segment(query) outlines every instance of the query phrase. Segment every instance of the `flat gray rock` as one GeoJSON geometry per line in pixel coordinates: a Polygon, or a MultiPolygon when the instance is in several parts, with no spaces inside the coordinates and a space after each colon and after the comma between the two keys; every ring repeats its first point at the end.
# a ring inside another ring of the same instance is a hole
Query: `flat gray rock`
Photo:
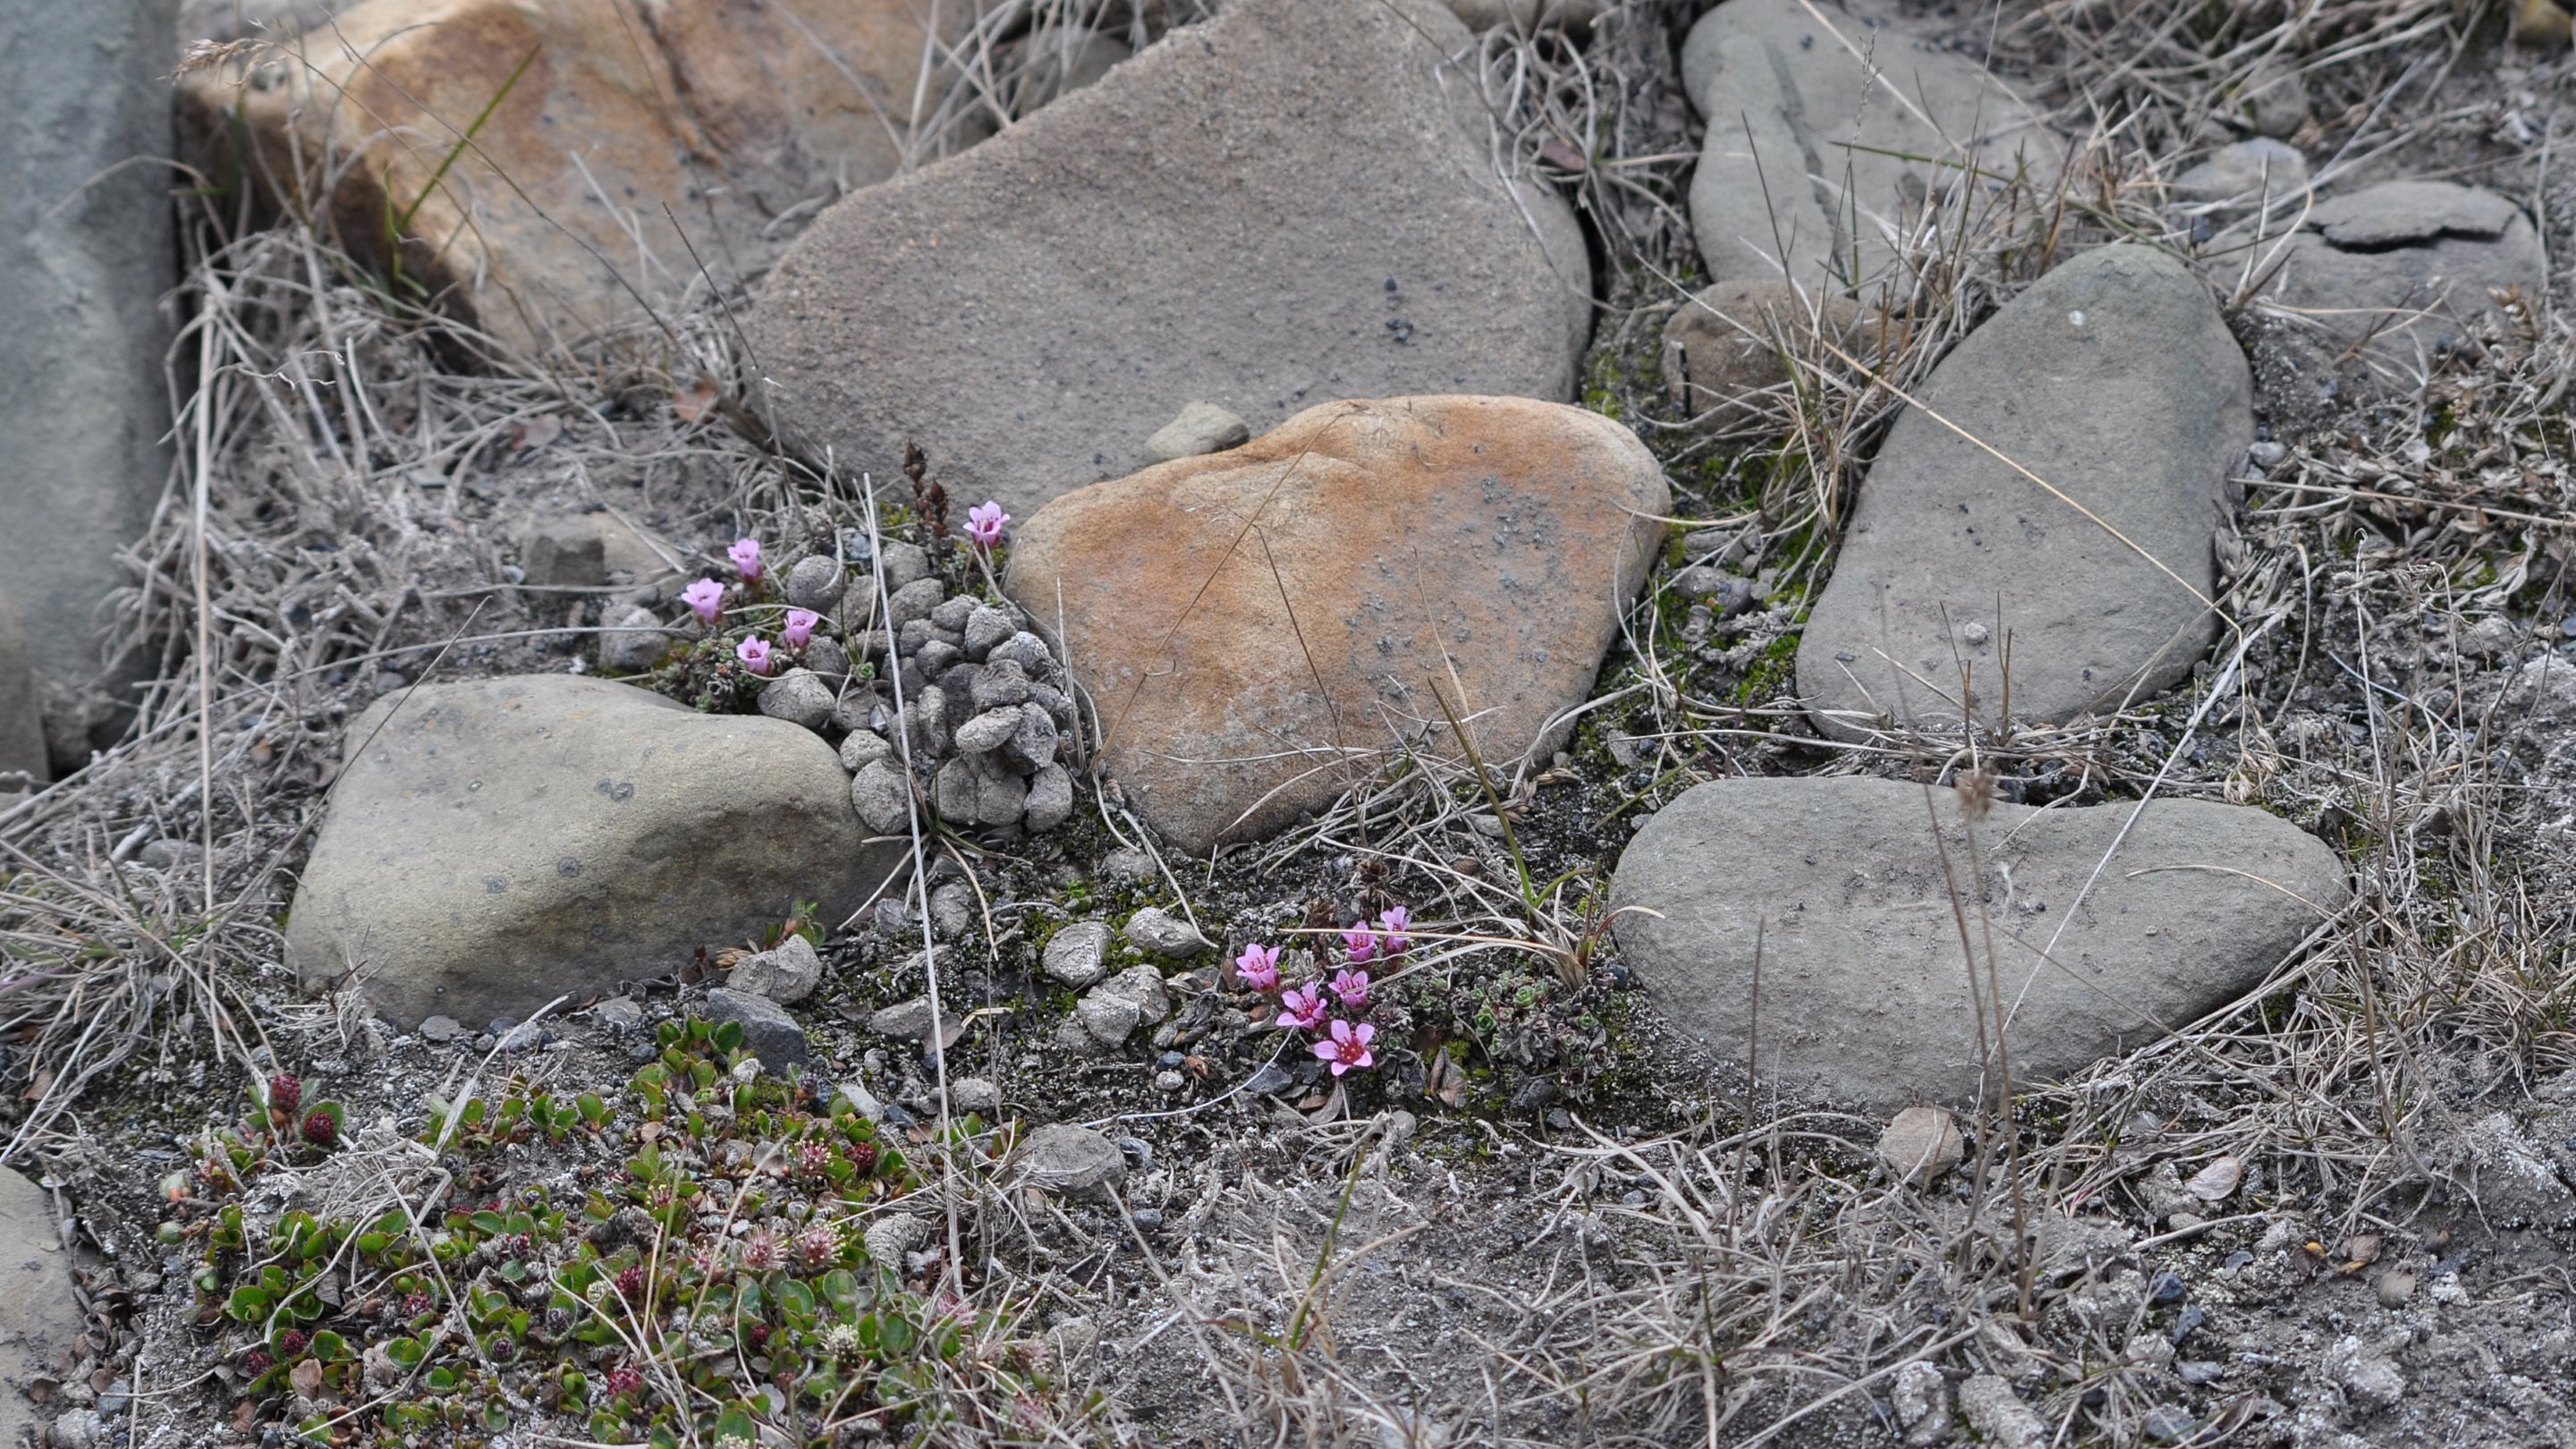
{"type": "Polygon", "coordinates": [[[0,489],[0,585],[28,638],[42,644],[32,660],[61,761],[75,764],[119,722],[111,703],[82,689],[100,672],[102,635],[115,629],[100,607],[110,591],[133,582],[116,555],[141,535],[169,477],[169,456],[160,439],[172,424],[162,366],[171,328],[160,301],[176,280],[175,214],[168,163],[171,154],[176,0],[94,0],[80,4],[16,3],[0,11],[0,244],[0,323],[8,337],[8,365],[0,370],[0,449],[8,480],[0,489]]]}
{"type": "Polygon", "coordinates": [[[751,942],[794,914],[799,899],[820,902],[822,919],[844,919],[894,867],[896,846],[869,846],[833,749],[810,731],[763,717],[701,715],[667,698],[625,685],[557,674],[419,687],[384,697],[350,725],[349,750],[287,925],[288,956],[307,985],[360,984],[377,1009],[406,1026],[438,1012],[469,1021],[523,1017],[562,992],[584,996],[685,961],[697,947],[751,942]]]}
{"type": "Polygon", "coordinates": [[[1148,442],[1185,398],[1218,405],[1262,432],[1311,405],[1340,398],[1451,392],[1569,398],[1589,326],[1589,263],[1569,208],[1542,182],[1498,176],[1494,158],[1514,154],[1479,99],[1468,30],[1432,0],[1240,0],[1211,23],[1180,28],[1098,82],[966,153],[851,195],[819,216],[770,275],[750,326],[786,434],[854,469],[893,476],[907,441],[918,443],[953,500],[996,498],[1023,521],[1055,495],[1155,463],[1148,442]]]}
{"type": "MultiPolygon", "coordinates": [[[[1757,923],[1762,931],[1759,1064],[1762,1075],[1862,1110],[1972,1101],[1980,1087],[1977,1018],[1922,786],[1847,776],[1839,779],[1732,778],[1696,786],[1649,820],[1626,849],[1612,884],[1618,944],[1664,1016],[1719,1053],[1740,1058],[1746,1047],[1757,923]]],[[[2348,893],[2340,860],[2325,844],[2262,810],[2193,801],[2151,801],[2078,906],[2078,896],[2136,808],[2132,803],[2055,810],[1996,803],[1976,829],[2016,1084],[2055,1079],[2149,1042],[2256,987],[2348,893]]],[[[1966,891],[1971,874],[1958,796],[1944,787],[1932,793],[1953,870],[1966,891]]]]}
{"type": "Polygon", "coordinates": [[[1039,1127],[1023,1142],[1016,1156],[1016,1166],[1022,1181],[1052,1193],[1074,1196],[1098,1194],[1124,1180],[1127,1169],[1126,1159],[1117,1145],[1096,1130],[1055,1122],[1039,1127]]]}
{"type": "Polygon", "coordinates": [[[16,1445],[28,1429],[45,1422],[46,1412],[27,1398],[23,1390],[38,1378],[55,1372],[55,1359],[68,1355],[85,1325],[70,1280],[71,1254],[60,1249],[53,1210],[43,1189],[15,1171],[0,1169],[0,1281],[8,1285],[4,1308],[0,1308],[0,1443],[16,1445]]]}
{"type": "Polygon", "coordinates": [[[2428,242],[2444,236],[2493,241],[2501,238],[2518,221],[2526,220],[2519,208],[2498,193],[2441,181],[2408,180],[2387,183],[2322,202],[2310,212],[2305,225],[2339,249],[2360,250],[2428,242]]]}
{"type": "Polygon", "coordinates": [[[1709,125],[1689,196],[1693,227],[1711,279],[1780,278],[1846,290],[1892,281],[1899,297],[1912,289],[1898,273],[1896,237],[1926,230],[1960,199],[1988,195],[2003,183],[1979,179],[1968,192],[1958,185],[1968,165],[2002,177],[2026,170],[2043,185],[2055,176],[2063,143],[2039,123],[2032,109],[1967,56],[1949,51],[1892,22],[1893,7],[1875,0],[1812,6],[1802,0],[1728,0],[1695,24],[1681,54],[1685,89],[1709,125]]]}
{"type": "Polygon", "coordinates": [[[810,1065],[813,1053],[800,1023],[785,1007],[767,997],[725,988],[710,989],[706,1003],[709,1020],[738,1024],[744,1031],[744,1044],[770,1072],[780,1072],[791,1066],[810,1065]]]}
{"type": "Polygon", "coordinates": [[[2184,676],[2213,637],[2214,535],[2226,512],[2224,483],[2252,441],[2251,382],[2244,358],[2205,288],[2171,257],[2139,245],[2101,248],[2061,264],[1970,335],[1940,364],[1890,431],[1861,487],[1833,573],[1809,620],[1798,654],[1798,685],[1821,730],[1854,739],[1902,720],[1937,730],[1959,727],[1964,666],[1980,725],[2000,724],[2009,643],[2010,707],[2015,720],[2057,722],[2148,697],[2184,676]],[[1995,456],[1998,452],[2056,488],[2060,498],[1995,456]]]}
{"type": "Polygon", "coordinates": [[[1104,921],[1079,921],[1063,926],[1050,938],[1042,954],[1042,971],[1052,980],[1077,989],[1090,986],[1103,977],[1110,930],[1104,921]]]}
{"type": "Polygon", "coordinates": [[[2281,321],[2310,355],[2296,359],[2303,371],[2321,374],[2358,344],[2375,370],[2402,383],[2419,374],[2428,358],[2461,342],[2467,324],[2509,325],[2493,293],[2517,287],[2537,306],[2545,289],[2548,263],[2537,231],[2518,206],[2497,193],[2446,182],[2401,180],[2320,201],[2286,245],[2256,297],[2264,312],[2281,321]]]}

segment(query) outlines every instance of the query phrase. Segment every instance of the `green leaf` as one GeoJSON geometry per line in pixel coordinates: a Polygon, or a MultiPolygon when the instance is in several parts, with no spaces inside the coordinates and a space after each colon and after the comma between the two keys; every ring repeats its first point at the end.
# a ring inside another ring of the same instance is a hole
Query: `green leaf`
{"type": "Polygon", "coordinates": [[[272,1295],[258,1287],[245,1285],[235,1289],[227,1301],[225,1312],[238,1322],[252,1323],[264,1320],[274,1301],[272,1295]]]}

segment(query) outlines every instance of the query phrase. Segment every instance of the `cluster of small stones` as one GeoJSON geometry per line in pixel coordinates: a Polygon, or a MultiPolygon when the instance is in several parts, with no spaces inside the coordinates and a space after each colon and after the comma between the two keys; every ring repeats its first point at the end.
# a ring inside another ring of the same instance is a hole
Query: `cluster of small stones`
{"type": "MultiPolygon", "coordinates": [[[[926,794],[938,817],[954,826],[1036,832],[1054,829],[1070,816],[1073,805],[1072,776],[1059,759],[1070,752],[1077,717],[1061,665],[1015,607],[947,593],[919,548],[894,544],[883,551],[878,573],[886,589],[885,618],[857,638],[863,655],[878,665],[879,685],[872,697],[849,696],[841,708],[848,714],[854,701],[866,717],[846,719],[840,759],[853,774],[853,801],[868,827],[886,835],[904,831],[915,801],[926,794]]],[[[787,682],[783,679],[763,693],[762,709],[770,711],[769,695],[787,682]]]]}
{"type": "MultiPolygon", "coordinates": [[[[1206,983],[1184,977],[1168,984],[1160,967],[1149,962],[1111,973],[1108,964],[1110,930],[1104,921],[1069,922],[1050,939],[1042,955],[1042,970],[1048,978],[1082,993],[1058,1034],[1059,1046],[1091,1056],[1120,1049],[1139,1028],[1155,1028],[1152,1044],[1169,1055],[1185,1031],[1198,1024],[1174,1018],[1170,987],[1176,987],[1194,1000],[1206,983]]],[[[1181,964],[1214,952],[1215,946],[1188,921],[1153,906],[1136,911],[1120,932],[1130,947],[1153,961],[1181,964]]],[[[1168,1092],[1180,1090],[1179,1060],[1158,1060],[1157,1088],[1168,1092]]]]}
{"type": "MultiPolygon", "coordinates": [[[[1059,758],[1070,752],[1076,717],[1062,665],[1016,607],[947,591],[924,548],[894,541],[879,548],[874,571],[860,574],[829,555],[807,555],[786,571],[785,602],[839,624],[808,642],[798,663],[761,688],[759,712],[836,739],[860,818],[879,835],[904,834],[920,801],[953,827],[1038,832],[1060,826],[1073,812],[1072,778],[1059,758]]],[[[606,646],[610,667],[649,665],[668,641],[657,618],[631,616],[606,646]],[[625,644],[630,634],[651,652],[625,644]]]]}

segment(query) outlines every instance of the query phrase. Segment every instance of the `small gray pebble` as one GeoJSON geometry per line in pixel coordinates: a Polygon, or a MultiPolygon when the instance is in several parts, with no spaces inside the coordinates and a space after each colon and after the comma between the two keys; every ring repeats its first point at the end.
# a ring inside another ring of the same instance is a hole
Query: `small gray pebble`
{"type": "Polygon", "coordinates": [[[903,542],[884,542],[877,563],[877,570],[888,592],[898,592],[916,582],[928,580],[930,564],[927,552],[917,545],[903,542]]]}
{"type": "Polygon", "coordinates": [[[789,572],[785,584],[787,599],[792,606],[820,613],[829,613],[839,600],[844,588],[844,570],[838,561],[826,555],[812,555],[798,561],[789,572]]]}
{"type": "Polygon", "coordinates": [[[1074,803],[1071,776],[1061,765],[1050,764],[1041,768],[1030,779],[1026,795],[1023,820],[1024,828],[1032,832],[1052,831],[1071,817],[1074,803]]]}

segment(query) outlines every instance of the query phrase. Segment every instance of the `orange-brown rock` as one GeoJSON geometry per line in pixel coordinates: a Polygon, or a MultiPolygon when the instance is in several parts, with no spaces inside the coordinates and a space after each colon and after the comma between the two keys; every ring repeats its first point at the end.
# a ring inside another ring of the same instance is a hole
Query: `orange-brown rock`
{"type": "Polygon", "coordinates": [[[1192,852],[1269,833],[1377,773],[1405,749],[1460,755],[1449,719],[1461,720],[1483,760],[1502,768],[1548,739],[1564,711],[1581,703],[1661,540],[1670,495],[1658,462],[1625,427],[1582,409],[1526,399],[1432,396],[1318,405],[1232,451],[1170,462],[1060,496],[1028,521],[1014,542],[1005,588],[1035,619],[1061,625],[1073,673],[1095,703],[1106,769],[1148,821],[1192,852]]]}
{"type": "MultiPolygon", "coordinates": [[[[893,175],[912,114],[932,7],[907,0],[845,0],[788,8],[762,0],[367,0],[296,38],[182,81],[192,126],[285,206],[329,220],[344,247],[387,275],[405,296],[479,323],[507,347],[543,346],[632,320],[701,281],[701,263],[723,282],[767,264],[779,248],[761,230],[790,207],[893,175]]],[[[962,22],[971,6],[941,10],[962,22]]]]}

